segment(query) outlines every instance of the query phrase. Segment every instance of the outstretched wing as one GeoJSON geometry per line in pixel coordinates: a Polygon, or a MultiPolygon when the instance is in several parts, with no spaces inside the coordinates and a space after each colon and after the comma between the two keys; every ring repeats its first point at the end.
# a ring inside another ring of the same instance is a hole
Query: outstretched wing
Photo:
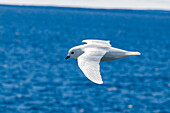
{"type": "Polygon", "coordinates": [[[103,44],[103,45],[111,47],[110,42],[111,41],[98,40],[84,40],[81,42],[84,42],[88,44],[94,43],[99,44],[103,44]]]}
{"type": "Polygon", "coordinates": [[[78,65],[88,79],[89,79],[95,83],[99,84],[103,84],[103,83],[100,73],[100,66],[99,64],[101,59],[105,54],[107,52],[103,51],[88,50],[80,56],[78,58],[78,65]]]}

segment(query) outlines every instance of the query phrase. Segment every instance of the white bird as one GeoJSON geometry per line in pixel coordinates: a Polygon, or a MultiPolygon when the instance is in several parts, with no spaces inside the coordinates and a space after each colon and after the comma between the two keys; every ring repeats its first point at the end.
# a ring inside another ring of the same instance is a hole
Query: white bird
{"type": "Polygon", "coordinates": [[[77,46],[70,49],[66,58],[64,59],[73,58],[78,59],[78,65],[87,78],[94,82],[95,83],[99,84],[103,84],[103,83],[100,72],[100,67],[99,63],[101,62],[110,61],[121,58],[129,56],[137,55],[141,55],[139,54],[141,53],[137,52],[128,51],[124,50],[115,48],[110,46],[110,41],[96,40],[83,40],[82,42],[88,43],[86,44],[77,46]]]}

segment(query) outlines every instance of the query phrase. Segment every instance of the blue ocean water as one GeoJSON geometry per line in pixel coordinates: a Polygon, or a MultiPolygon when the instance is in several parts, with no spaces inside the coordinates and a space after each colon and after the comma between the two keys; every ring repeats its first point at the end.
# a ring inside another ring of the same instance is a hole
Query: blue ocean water
{"type": "Polygon", "coordinates": [[[7,6],[0,6],[0,112],[5,113],[169,113],[170,111],[170,57],[170,12],[166,11],[151,11],[147,10],[143,11],[131,10],[102,10],[65,8],[43,7],[29,7],[7,6]],[[71,47],[82,44],[81,41],[84,39],[93,39],[110,40],[112,46],[122,49],[141,52],[142,56],[133,56],[120,59],[114,61],[101,63],[101,72],[104,83],[103,85],[98,85],[93,83],[86,78],[79,68],[75,59],[69,59],[67,62],[65,59],[67,52],[71,47]]]}

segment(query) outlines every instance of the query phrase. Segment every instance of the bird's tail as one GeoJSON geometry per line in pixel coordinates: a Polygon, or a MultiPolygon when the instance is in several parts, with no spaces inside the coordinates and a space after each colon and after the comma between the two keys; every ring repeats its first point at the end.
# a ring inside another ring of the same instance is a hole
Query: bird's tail
{"type": "Polygon", "coordinates": [[[128,56],[137,55],[141,55],[141,53],[139,52],[127,52],[126,55],[128,56]]]}

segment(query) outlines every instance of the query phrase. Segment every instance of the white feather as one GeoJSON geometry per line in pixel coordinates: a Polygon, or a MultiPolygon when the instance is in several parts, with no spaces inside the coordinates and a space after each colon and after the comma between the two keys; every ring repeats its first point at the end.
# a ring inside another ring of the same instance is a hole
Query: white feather
{"type": "Polygon", "coordinates": [[[98,40],[94,40],[90,39],[88,40],[83,40],[82,42],[89,44],[95,43],[96,44],[103,44],[103,45],[111,47],[110,42],[111,41],[98,40]]]}
{"type": "Polygon", "coordinates": [[[100,66],[99,64],[101,59],[105,54],[107,52],[103,51],[98,51],[100,50],[93,51],[95,50],[91,51],[86,50],[85,53],[84,53],[80,56],[78,58],[78,64],[80,68],[83,72],[87,78],[94,82],[98,84],[103,84],[103,83],[100,72],[100,66]]]}

